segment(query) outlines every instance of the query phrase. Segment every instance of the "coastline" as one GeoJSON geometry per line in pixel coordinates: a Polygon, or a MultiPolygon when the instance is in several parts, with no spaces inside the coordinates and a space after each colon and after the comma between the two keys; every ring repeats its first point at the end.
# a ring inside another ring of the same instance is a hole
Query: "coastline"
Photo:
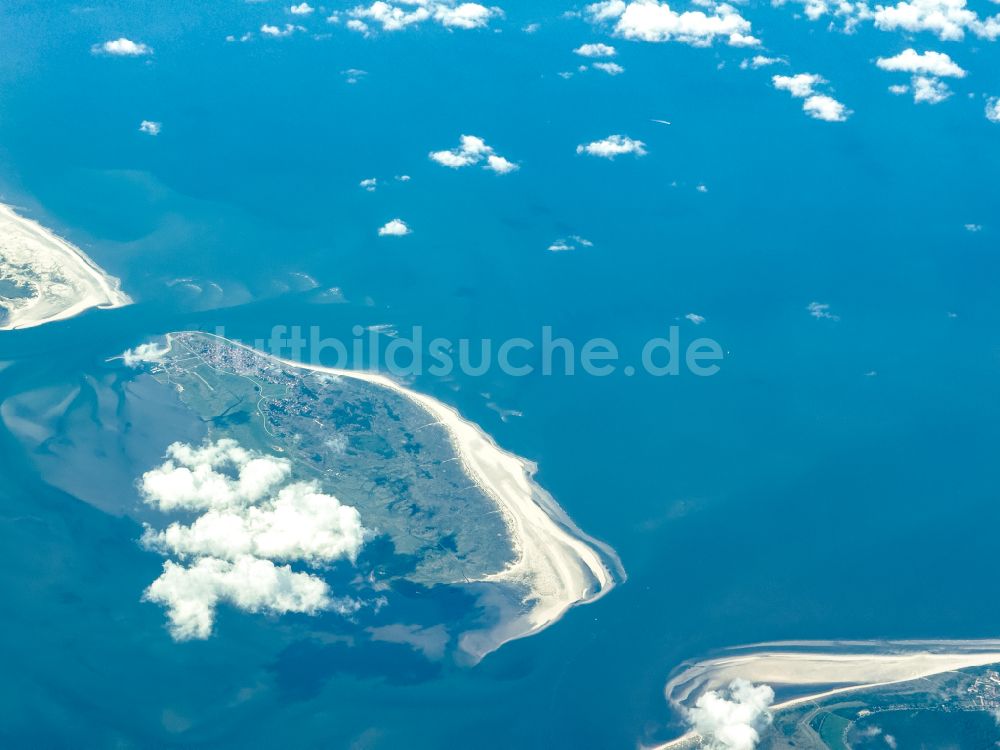
{"type": "MultiPolygon", "coordinates": [[[[1000,663],[1000,640],[963,641],[935,641],[784,643],[762,644],[758,646],[863,646],[901,649],[883,653],[763,652],[730,657],[721,657],[694,664],[669,681],[665,689],[668,702],[675,707],[684,705],[694,693],[700,694],[729,684],[732,679],[743,678],[755,683],[785,686],[848,683],[842,686],[792,698],[770,706],[770,712],[775,713],[839,695],[909,682],[948,672],[1000,663]],[[676,697],[677,689],[685,687],[684,696],[676,697]],[[930,649],[952,647],[953,651],[934,651],[930,649]]],[[[644,747],[643,750],[669,750],[684,747],[701,738],[692,730],[675,739],[659,745],[644,747]]]]}
{"type": "Polygon", "coordinates": [[[122,291],[120,280],[107,273],[82,250],[36,221],[22,216],[10,205],[0,202],[0,234],[11,230],[32,242],[34,254],[41,251],[41,256],[32,258],[35,265],[55,267],[72,281],[79,295],[62,301],[68,303],[63,307],[44,305],[41,296],[20,308],[13,308],[7,321],[0,325],[0,330],[18,330],[73,317],[91,308],[110,309],[129,305],[133,300],[122,291]]]}
{"type": "MultiPolygon", "coordinates": [[[[356,379],[389,389],[419,405],[446,430],[467,473],[484,493],[493,499],[502,515],[514,546],[515,561],[502,570],[472,582],[505,583],[527,588],[532,594],[521,603],[530,606],[527,612],[501,629],[466,634],[462,646],[476,661],[508,641],[534,634],[557,622],[571,607],[596,601],[627,577],[614,549],[582,532],[549,493],[533,481],[536,465],[502,448],[478,425],[462,417],[456,409],[424,394],[411,390],[383,374],[312,365],[272,356],[241,343],[208,333],[188,332],[220,340],[289,367],[356,379]]],[[[168,352],[172,337],[167,337],[168,352]]]]}

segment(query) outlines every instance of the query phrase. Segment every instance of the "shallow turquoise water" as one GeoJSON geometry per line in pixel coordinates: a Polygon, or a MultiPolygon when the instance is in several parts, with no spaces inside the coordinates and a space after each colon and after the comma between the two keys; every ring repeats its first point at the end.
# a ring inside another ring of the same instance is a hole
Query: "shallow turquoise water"
{"type": "MultiPolygon", "coordinates": [[[[540,463],[539,477],[582,528],[616,547],[629,573],[629,583],[535,637],[507,645],[471,671],[429,665],[401,648],[366,653],[290,640],[279,622],[232,612],[220,615],[222,636],[195,645],[171,643],[157,608],[138,601],[161,561],[135,544],[140,528],[46,486],[8,435],[0,462],[0,588],[6,601],[0,661],[14,666],[0,683],[0,734],[11,746],[65,746],[83,733],[97,746],[368,747],[621,747],[669,735],[662,685],[678,662],[715,648],[767,639],[996,637],[995,553],[998,422],[995,205],[998,131],[963,97],[931,110],[887,95],[868,61],[899,41],[867,29],[845,40],[807,34],[784,10],[755,7],[755,25],[804,69],[820,67],[857,114],[841,127],[810,121],[758,74],[737,70],[740,52],[622,43],[623,77],[554,75],[577,64],[568,50],[594,36],[581,22],[557,21],[563,6],[508,7],[504,34],[424,32],[366,40],[335,29],[332,37],[226,45],[223,36],[255,27],[278,9],[151,2],[103,6],[88,14],[63,3],[19,3],[0,11],[5,37],[0,67],[0,164],[5,197],[71,239],[122,280],[138,305],[2,336],[0,394],[4,397],[100,369],[102,360],[155,333],[197,327],[252,341],[278,325],[318,325],[325,335],[347,335],[353,325],[424,326],[433,336],[533,337],[543,324],[576,341],[604,335],[631,353],[690,311],[707,317],[697,333],[716,338],[728,352],[719,375],[709,378],[488,376],[414,382],[483,426],[501,445],[540,463]],[[445,170],[426,159],[427,151],[453,147],[461,133],[479,133],[522,167],[511,175],[445,170]],[[647,141],[648,157],[607,163],[576,156],[575,144],[623,131],[647,141]],[[141,36],[157,50],[151,62],[93,58],[89,45],[122,34],[141,36]],[[343,290],[348,305],[318,305],[297,272],[343,290]],[[396,215],[412,224],[412,237],[379,239],[374,229],[396,215]],[[550,242],[576,233],[595,243],[572,253],[547,253],[550,242]],[[829,303],[841,321],[814,320],[804,308],[813,300],[829,303]],[[146,117],[165,123],[155,140],[135,131],[146,117]],[[199,296],[169,282],[189,278],[207,291],[199,296]],[[369,71],[355,86],[339,73],[349,67],[369,71]],[[369,195],[357,183],[374,175],[385,183],[369,195]],[[545,25],[532,37],[515,30],[539,18],[545,25]],[[501,421],[488,402],[524,415],[501,421]]],[[[979,76],[997,69],[994,50],[977,51],[979,76]]]]}

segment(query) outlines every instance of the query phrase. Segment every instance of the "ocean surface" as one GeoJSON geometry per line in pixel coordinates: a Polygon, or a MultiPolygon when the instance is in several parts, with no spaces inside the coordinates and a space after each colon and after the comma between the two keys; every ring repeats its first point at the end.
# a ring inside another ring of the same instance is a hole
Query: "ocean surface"
{"type": "MultiPolygon", "coordinates": [[[[738,69],[744,50],[617,42],[624,75],[576,72],[575,46],[608,38],[555,2],[507,5],[501,30],[449,31],[436,27],[366,38],[312,16],[308,33],[242,44],[224,39],[285,18],[277,4],[11,2],[0,8],[0,197],[79,246],[121,283],[137,304],[0,336],[0,400],[102,371],[106,359],[165,331],[199,329],[253,343],[283,324],[348,338],[354,326],[422,327],[426,336],[539,339],[542,325],[573,341],[608,337],[633,361],[645,341],[679,325],[683,341],[710,336],[727,352],[716,376],[461,375],[413,378],[411,386],[456,407],[508,449],[539,464],[538,478],[583,529],[616,549],[629,581],[536,636],[507,644],[473,668],[428,663],[401,646],[355,652],[339,643],[285,643],[282,620],[222,609],[219,632],[207,642],[173,643],[163,625],[163,612],[139,599],[163,561],[139,545],[140,524],[51,487],[6,427],[0,435],[0,665],[0,744],[11,747],[77,747],[613,748],[665,740],[681,731],[662,695],[667,676],[679,663],[714,649],[766,640],[997,637],[1000,615],[996,586],[1000,426],[1000,312],[997,308],[1000,130],[962,90],[943,106],[923,107],[885,92],[889,81],[870,60],[903,49],[903,39],[865,27],[852,36],[830,35],[784,8],[752,5],[755,30],[803,70],[819,69],[856,113],[844,124],[813,121],[761,71],[738,69]],[[521,166],[512,174],[446,169],[426,157],[472,133],[521,166]],[[576,154],[575,146],[623,132],[645,141],[648,156],[607,161],[576,154]],[[156,49],[148,59],[113,59],[89,53],[92,44],[126,34],[156,49]],[[376,228],[399,216],[414,230],[407,237],[378,237],[376,228]],[[570,252],[548,252],[552,242],[576,234],[594,243],[570,252]],[[142,119],[163,121],[156,138],[137,131],[142,119]],[[811,316],[811,302],[827,304],[835,319],[811,316]],[[351,84],[346,69],[367,71],[351,84]],[[376,176],[374,193],[358,185],[376,176]]],[[[971,45],[980,89],[1000,90],[997,50],[971,45]]]]}

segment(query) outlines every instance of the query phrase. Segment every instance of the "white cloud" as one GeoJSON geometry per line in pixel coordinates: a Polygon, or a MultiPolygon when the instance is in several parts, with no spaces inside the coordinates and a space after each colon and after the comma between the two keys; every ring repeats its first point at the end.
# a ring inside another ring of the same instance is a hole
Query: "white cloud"
{"type": "Polygon", "coordinates": [[[707,193],[709,191],[708,190],[707,186],[703,184],[699,184],[695,188],[697,192],[703,193],[707,193]]]}
{"type": "Polygon", "coordinates": [[[952,60],[948,54],[934,51],[928,51],[921,54],[912,48],[908,48],[898,55],[887,58],[877,58],[876,65],[882,70],[940,77],[954,77],[961,78],[965,76],[966,72],[952,60]]]}
{"type": "Polygon", "coordinates": [[[515,163],[496,153],[481,137],[462,134],[459,145],[455,149],[432,152],[428,155],[432,160],[444,166],[455,169],[471,166],[486,161],[485,168],[499,174],[506,174],[517,170],[519,166],[515,163]]]}
{"type": "Polygon", "coordinates": [[[841,122],[846,121],[851,113],[844,104],[827,95],[815,95],[806,99],[803,103],[803,111],[811,117],[828,122],[841,122]]]}
{"type": "Polygon", "coordinates": [[[433,0],[399,0],[399,5],[377,0],[369,6],[359,5],[347,12],[352,18],[347,24],[348,28],[364,33],[369,31],[369,23],[379,24],[383,31],[397,31],[432,20],[447,28],[472,29],[486,27],[492,18],[502,16],[502,11],[495,7],[487,7],[477,3],[467,2],[456,5],[450,2],[440,2],[433,0]]]}
{"type": "Polygon", "coordinates": [[[982,225],[973,223],[968,223],[963,226],[968,232],[975,233],[982,231],[982,225]]]}
{"type": "Polygon", "coordinates": [[[573,50],[574,53],[580,56],[591,58],[602,57],[614,57],[617,53],[616,49],[612,46],[601,43],[587,43],[573,50]]]}
{"type": "Polygon", "coordinates": [[[105,54],[115,56],[140,56],[151,55],[153,52],[152,48],[142,43],[138,43],[123,37],[115,40],[110,40],[103,43],[94,45],[91,49],[93,54],[105,54]]]}
{"type": "Polygon", "coordinates": [[[909,90],[909,86],[902,84],[898,84],[894,85],[890,85],[888,89],[892,94],[897,95],[901,95],[906,94],[909,90]]]}
{"type": "Polygon", "coordinates": [[[316,482],[294,482],[283,487],[275,494],[252,504],[226,505],[208,510],[189,525],[174,522],[161,532],[147,527],[142,542],[149,548],[184,559],[203,557],[217,558],[234,562],[247,556],[284,562],[303,561],[316,567],[340,559],[355,560],[364,540],[365,533],[357,509],[341,504],[335,497],[321,492],[316,482]]]}
{"type": "Polygon", "coordinates": [[[150,363],[158,361],[171,351],[167,346],[161,347],[154,343],[147,343],[125,351],[121,356],[125,365],[131,368],[135,368],[140,366],[145,363],[150,363]]]}
{"type": "Polygon", "coordinates": [[[982,19],[973,11],[968,9],[966,0],[904,0],[893,6],[877,5],[873,15],[876,27],[885,30],[902,30],[912,32],[926,31],[934,34],[941,40],[962,40],[967,30],[979,37],[992,40],[1000,36],[1000,16],[993,16],[982,19]]]}
{"type": "Polygon", "coordinates": [[[827,95],[816,93],[815,87],[826,83],[825,79],[815,74],[805,73],[791,76],[776,75],[772,77],[772,83],[776,89],[788,91],[793,97],[804,99],[803,106],[803,111],[813,118],[831,122],[841,122],[846,120],[851,113],[842,103],[827,95]]]}
{"type": "Polygon", "coordinates": [[[985,117],[991,122],[1000,123],[1000,97],[989,97],[985,109],[985,117]]]}
{"type": "Polygon", "coordinates": [[[750,59],[744,59],[740,65],[741,69],[745,69],[749,68],[756,69],[777,64],[787,64],[787,61],[781,58],[769,57],[761,55],[757,55],[750,59]]]}
{"type": "Polygon", "coordinates": [[[397,218],[389,221],[378,229],[378,236],[404,236],[413,232],[403,220],[397,218]]]}
{"type": "Polygon", "coordinates": [[[593,242],[578,235],[573,235],[568,238],[558,239],[549,246],[548,250],[554,252],[562,252],[575,250],[581,247],[593,247],[593,242]]]}
{"type": "MultiPolygon", "coordinates": [[[[873,13],[866,0],[858,0],[854,3],[850,0],[791,0],[802,6],[804,15],[811,21],[815,21],[828,14],[844,19],[844,25],[843,29],[845,33],[852,33],[860,22],[873,18],[873,13]]],[[[783,5],[789,0],[771,0],[774,7],[783,5]]]]}
{"type": "Polygon", "coordinates": [[[756,46],[760,41],[750,35],[751,25],[732,5],[706,0],[702,3],[708,12],[702,10],[675,12],[668,3],[655,0],[636,0],[626,3],[621,0],[606,0],[587,6],[586,12],[591,21],[597,23],[614,21],[613,33],[623,38],[652,42],[676,41],[697,46],[708,46],[720,37],[733,46],[756,46]]]}
{"type": "Polygon", "coordinates": [[[306,2],[303,2],[297,5],[293,5],[289,7],[289,12],[294,15],[306,16],[312,14],[315,9],[306,2]]]}
{"type": "Polygon", "coordinates": [[[520,168],[518,165],[501,156],[490,154],[487,158],[486,168],[500,174],[504,174],[515,171],[520,168]]]}
{"type": "Polygon", "coordinates": [[[804,98],[813,94],[815,85],[826,83],[825,79],[815,74],[803,73],[790,76],[776,75],[772,77],[772,83],[776,89],[787,91],[797,98],[804,98]]]}
{"type": "Polygon", "coordinates": [[[355,68],[350,68],[341,71],[341,75],[345,77],[346,82],[349,84],[357,84],[363,77],[367,75],[367,71],[355,68]]]}
{"type": "Polygon", "coordinates": [[[577,146],[576,151],[579,154],[585,153],[594,156],[610,159],[626,154],[633,154],[638,157],[646,155],[645,143],[626,136],[615,134],[601,140],[577,146]]]}
{"type": "Polygon", "coordinates": [[[341,600],[331,599],[328,585],[318,575],[293,571],[289,566],[274,563],[300,561],[318,568],[342,559],[355,561],[366,535],[357,510],[320,491],[317,481],[290,481],[291,463],[287,459],[246,450],[231,438],[196,446],[172,443],[163,464],[143,475],[138,485],[145,504],[164,512],[195,512],[199,514],[189,525],[176,521],[160,531],[147,525],[141,541],[147,547],[177,559],[165,561],[162,575],[147,588],[144,599],[165,605],[174,639],[206,638],[211,634],[217,605],[225,602],[249,612],[298,612],[313,614],[322,609],[339,609],[341,600]]]}
{"type": "Polygon", "coordinates": [[[602,71],[610,75],[615,76],[624,73],[625,71],[624,67],[614,62],[597,62],[592,64],[594,68],[602,71]]]}
{"type": "Polygon", "coordinates": [[[538,23],[529,23],[522,28],[522,31],[527,34],[533,34],[537,32],[542,26],[538,23]]]}
{"type": "Polygon", "coordinates": [[[377,187],[377,178],[368,178],[362,180],[359,184],[360,187],[369,192],[374,192],[377,187]]]}
{"type": "Polygon", "coordinates": [[[913,76],[912,81],[914,98],[914,102],[921,103],[937,104],[947,99],[951,94],[948,85],[936,78],[924,76],[913,76]]]}
{"type": "Polygon", "coordinates": [[[705,322],[706,319],[702,316],[698,314],[694,313],[688,313],[683,317],[696,325],[700,325],[705,322]]]}
{"type": "Polygon", "coordinates": [[[161,132],[162,126],[160,122],[145,120],[140,122],[139,131],[152,136],[158,135],[161,132]]]}
{"type": "Polygon", "coordinates": [[[774,692],[768,685],[755,686],[746,680],[736,679],[730,685],[728,690],[707,692],[699,697],[694,708],[687,710],[687,718],[693,730],[699,734],[709,750],[753,750],[759,741],[761,731],[771,723],[772,717],[769,709],[774,699],[774,692]]]}
{"type": "Polygon", "coordinates": [[[206,639],[211,635],[217,606],[221,603],[229,603],[244,611],[280,614],[291,612],[314,614],[332,606],[328,584],[317,576],[294,571],[288,566],[277,566],[271,561],[246,556],[233,562],[207,557],[199,559],[187,567],[168,560],[164,563],[163,572],[146,590],[143,599],[166,606],[171,635],[177,640],[206,639]]]}
{"type": "Polygon", "coordinates": [[[477,3],[465,2],[453,7],[442,3],[432,4],[434,19],[445,27],[467,29],[481,28],[487,26],[491,18],[503,14],[498,8],[488,8],[477,3]]]}
{"type": "Polygon", "coordinates": [[[288,37],[298,31],[305,31],[304,27],[288,23],[281,27],[264,23],[260,28],[260,31],[263,35],[275,38],[288,37]]]}
{"type": "Polygon", "coordinates": [[[395,177],[396,180],[402,182],[407,182],[411,180],[411,176],[404,174],[403,175],[399,175],[395,177]]]}
{"type": "Polygon", "coordinates": [[[197,448],[183,443],[174,443],[167,448],[167,460],[160,466],[143,474],[139,487],[145,503],[163,512],[183,511],[203,511],[241,506],[258,501],[287,480],[291,471],[291,463],[285,458],[253,454],[242,448],[235,440],[222,439],[197,448]],[[221,468],[231,471],[235,476],[216,471],[221,468]]]}
{"type": "Polygon", "coordinates": [[[830,305],[826,303],[812,302],[806,308],[812,317],[823,319],[827,319],[835,321],[839,321],[840,317],[830,312],[830,305]]]}

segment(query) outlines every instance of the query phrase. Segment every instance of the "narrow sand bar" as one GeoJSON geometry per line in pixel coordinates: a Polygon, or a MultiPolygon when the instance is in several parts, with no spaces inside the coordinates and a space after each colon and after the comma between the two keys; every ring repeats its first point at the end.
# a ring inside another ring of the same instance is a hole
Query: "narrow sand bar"
{"type": "MultiPolygon", "coordinates": [[[[771,711],[776,712],[840,694],[907,682],[948,672],[1000,663],[1000,640],[938,641],[834,642],[794,642],[763,644],[735,649],[733,654],[690,664],[677,673],[666,685],[666,697],[673,706],[681,708],[693,705],[697,697],[708,691],[727,687],[735,678],[776,687],[803,687],[805,693],[772,706],[771,711]],[[839,686],[817,692],[809,692],[809,686],[839,686]]],[[[691,732],[657,747],[656,750],[686,746],[699,739],[696,733],[691,732]]]]}
{"type": "Polygon", "coordinates": [[[74,316],[90,308],[113,308],[129,304],[132,300],[121,290],[119,280],[109,275],[88,257],[83,251],[36,222],[19,215],[8,205],[0,204],[0,306],[5,314],[0,317],[0,330],[27,328],[74,316]]]}

